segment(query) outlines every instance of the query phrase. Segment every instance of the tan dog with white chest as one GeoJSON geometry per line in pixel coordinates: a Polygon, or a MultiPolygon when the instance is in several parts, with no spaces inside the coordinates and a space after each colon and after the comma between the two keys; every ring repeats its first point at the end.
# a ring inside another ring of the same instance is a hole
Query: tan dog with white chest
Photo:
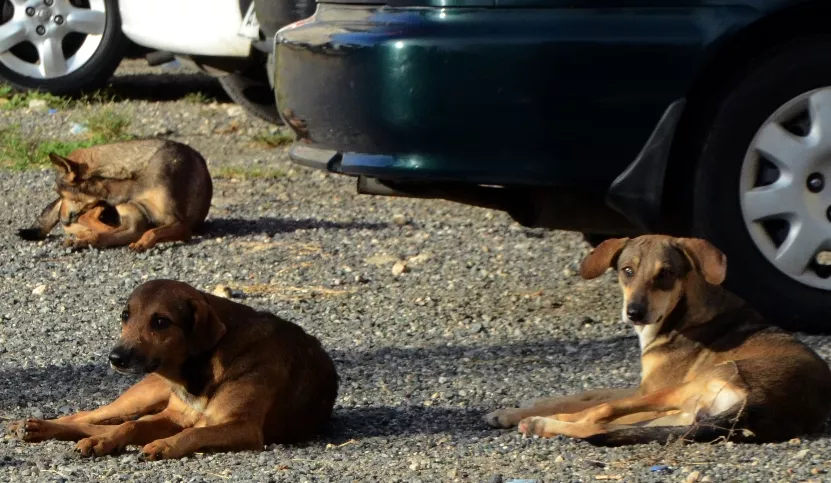
{"type": "Polygon", "coordinates": [[[622,319],[633,325],[640,341],[642,374],[639,387],[631,389],[600,389],[572,396],[540,399],[517,409],[503,409],[486,415],[486,421],[497,428],[518,425],[522,433],[547,437],[559,435],[585,439],[593,443],[614,445],[664,441],[671,437],[703,441],[724,438],[757,442],[784,440],[818,430],[831,414],[831,370],[823,359],[792,336],[765,323],[761,316],[742,300],[720,286],[726,275],[726,256],[705,240],[650,235],[632,239],[614,239],[603,242],[582,262],[581,274],[584,279],[598,278],[609,268],[616,269],[624,297],[622,319]]]}

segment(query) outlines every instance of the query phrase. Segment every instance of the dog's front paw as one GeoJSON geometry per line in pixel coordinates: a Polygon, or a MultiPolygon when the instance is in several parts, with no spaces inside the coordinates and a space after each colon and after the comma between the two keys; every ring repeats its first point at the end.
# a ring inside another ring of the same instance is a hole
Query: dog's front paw
{"type": "Polygon", "coordinates": [[[534,416],[522,419],[518,425],[519,432],[527,436],[542,436],[544,431],[546,418],[534,416]]]}
{"type": "Polygon", "coordinates": [[[108,434],[99,436],[92,436],[81,440],[76,444],[75,449],[84,457],[109,455],[119,453],[123,451],[126,445],[117,439],[112,437],[108,434]]]}
{"type": "Polygon", "coordinates": [[[144,243],[140,241],[139,241],[132,243],[128,246],[129,250],[130,250],[136,253],[140,253],[144,252],[150,248],[144,243]]]}
{"type": "Polygon", "coordinates": [[[64,238],[64,246],[77,249],[86,248],[91,246],[95,246],[97,242],[97,236],[93,234],[78,234],[71,237],[64,238]]]}
{"type": "Polygon", "coordinates": [[[32,418],[23,420],[12,423],[9,427],[9,431],[19,439],[28,442],[40,442],[53,438],[53,433],[52,428],[49,422],[40,419],[32,418]]]}
{"type": "Polygon", "coordinates": [[[520,410],[515,408],[506,408],[491,412],[484,417],[486,423],[492,427],[497,428],[502,428],[507,429],[516,426],[522,418],[520,410]]]}
{"type": "Polygon", "coordinates": [[[178,452],[173,445],[164,439],[154,441],[144,446],[141,451],[140,458],[147,461],[153,461],[165,459],[172,459],[184,456],[178,452]]]}

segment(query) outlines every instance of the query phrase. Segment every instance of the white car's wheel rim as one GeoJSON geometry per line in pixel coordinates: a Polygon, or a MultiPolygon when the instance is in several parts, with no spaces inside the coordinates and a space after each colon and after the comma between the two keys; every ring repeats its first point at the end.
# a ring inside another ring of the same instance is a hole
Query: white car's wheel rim
{"type": "Polygon", "coordinates": [[[821,88],[798,96],[787,102],[765,121],[754,137],[745,156],[741,170],[740,187],[742,214],[751,238],[767,260],[781,272],[806,285],[831,291],[831,266],[828,259],[831,249],[831,88],[821,88]]]}
{"type": "Polygon", "coordinates": [[[11,5],[14,13],[0,25],[0,63],[19,75],[35,79],[50,79],[65,76],[79,69],[90,60],[100,45],[106,23],[106,6],[104,0],[86,0],[84,7],[74,6],[80,3],[67,0],[0,0],[0,5],[6,12],[11,5]],[[37,59],[27,59],[14,50],[27,42],[37,51],[37,59]],[[63,43],[68,34],[81,34],[80,46],[75,44],[69,53],[63,43]]]}

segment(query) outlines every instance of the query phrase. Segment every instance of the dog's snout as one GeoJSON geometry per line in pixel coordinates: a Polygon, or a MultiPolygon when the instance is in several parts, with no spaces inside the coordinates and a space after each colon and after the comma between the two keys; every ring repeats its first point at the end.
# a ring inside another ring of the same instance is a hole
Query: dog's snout
{"type": "Polygon", "coordinates": [[[630,303],[627,307],[626,313],[628,318],[633,322],[641,322],[645,319],[647,312],[647,308],[645,304],[641,303],[630,303]]]}
{"type": "Polygon", "coordinates": [[[123,369],[129,366],[132,357],[130,349],[121,346],[117,346],[119,347],[114,348],[109,355],[109,360],[113,367],[120,369],[123,369]]]}

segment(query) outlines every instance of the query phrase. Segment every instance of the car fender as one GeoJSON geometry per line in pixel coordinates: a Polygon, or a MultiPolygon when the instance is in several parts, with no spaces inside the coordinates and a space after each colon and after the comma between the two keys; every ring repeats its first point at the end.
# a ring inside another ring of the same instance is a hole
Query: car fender
{"type": "Polygon", "coordinates": [[[246,57],[250,55],[252,40],[240,35],[244,13],[240,8],[240,2],[236,0],[120,0],[119,5],[122,21],[122,30],[130,40],[141,46],[177,54],[225,57],[246,57]]]}

